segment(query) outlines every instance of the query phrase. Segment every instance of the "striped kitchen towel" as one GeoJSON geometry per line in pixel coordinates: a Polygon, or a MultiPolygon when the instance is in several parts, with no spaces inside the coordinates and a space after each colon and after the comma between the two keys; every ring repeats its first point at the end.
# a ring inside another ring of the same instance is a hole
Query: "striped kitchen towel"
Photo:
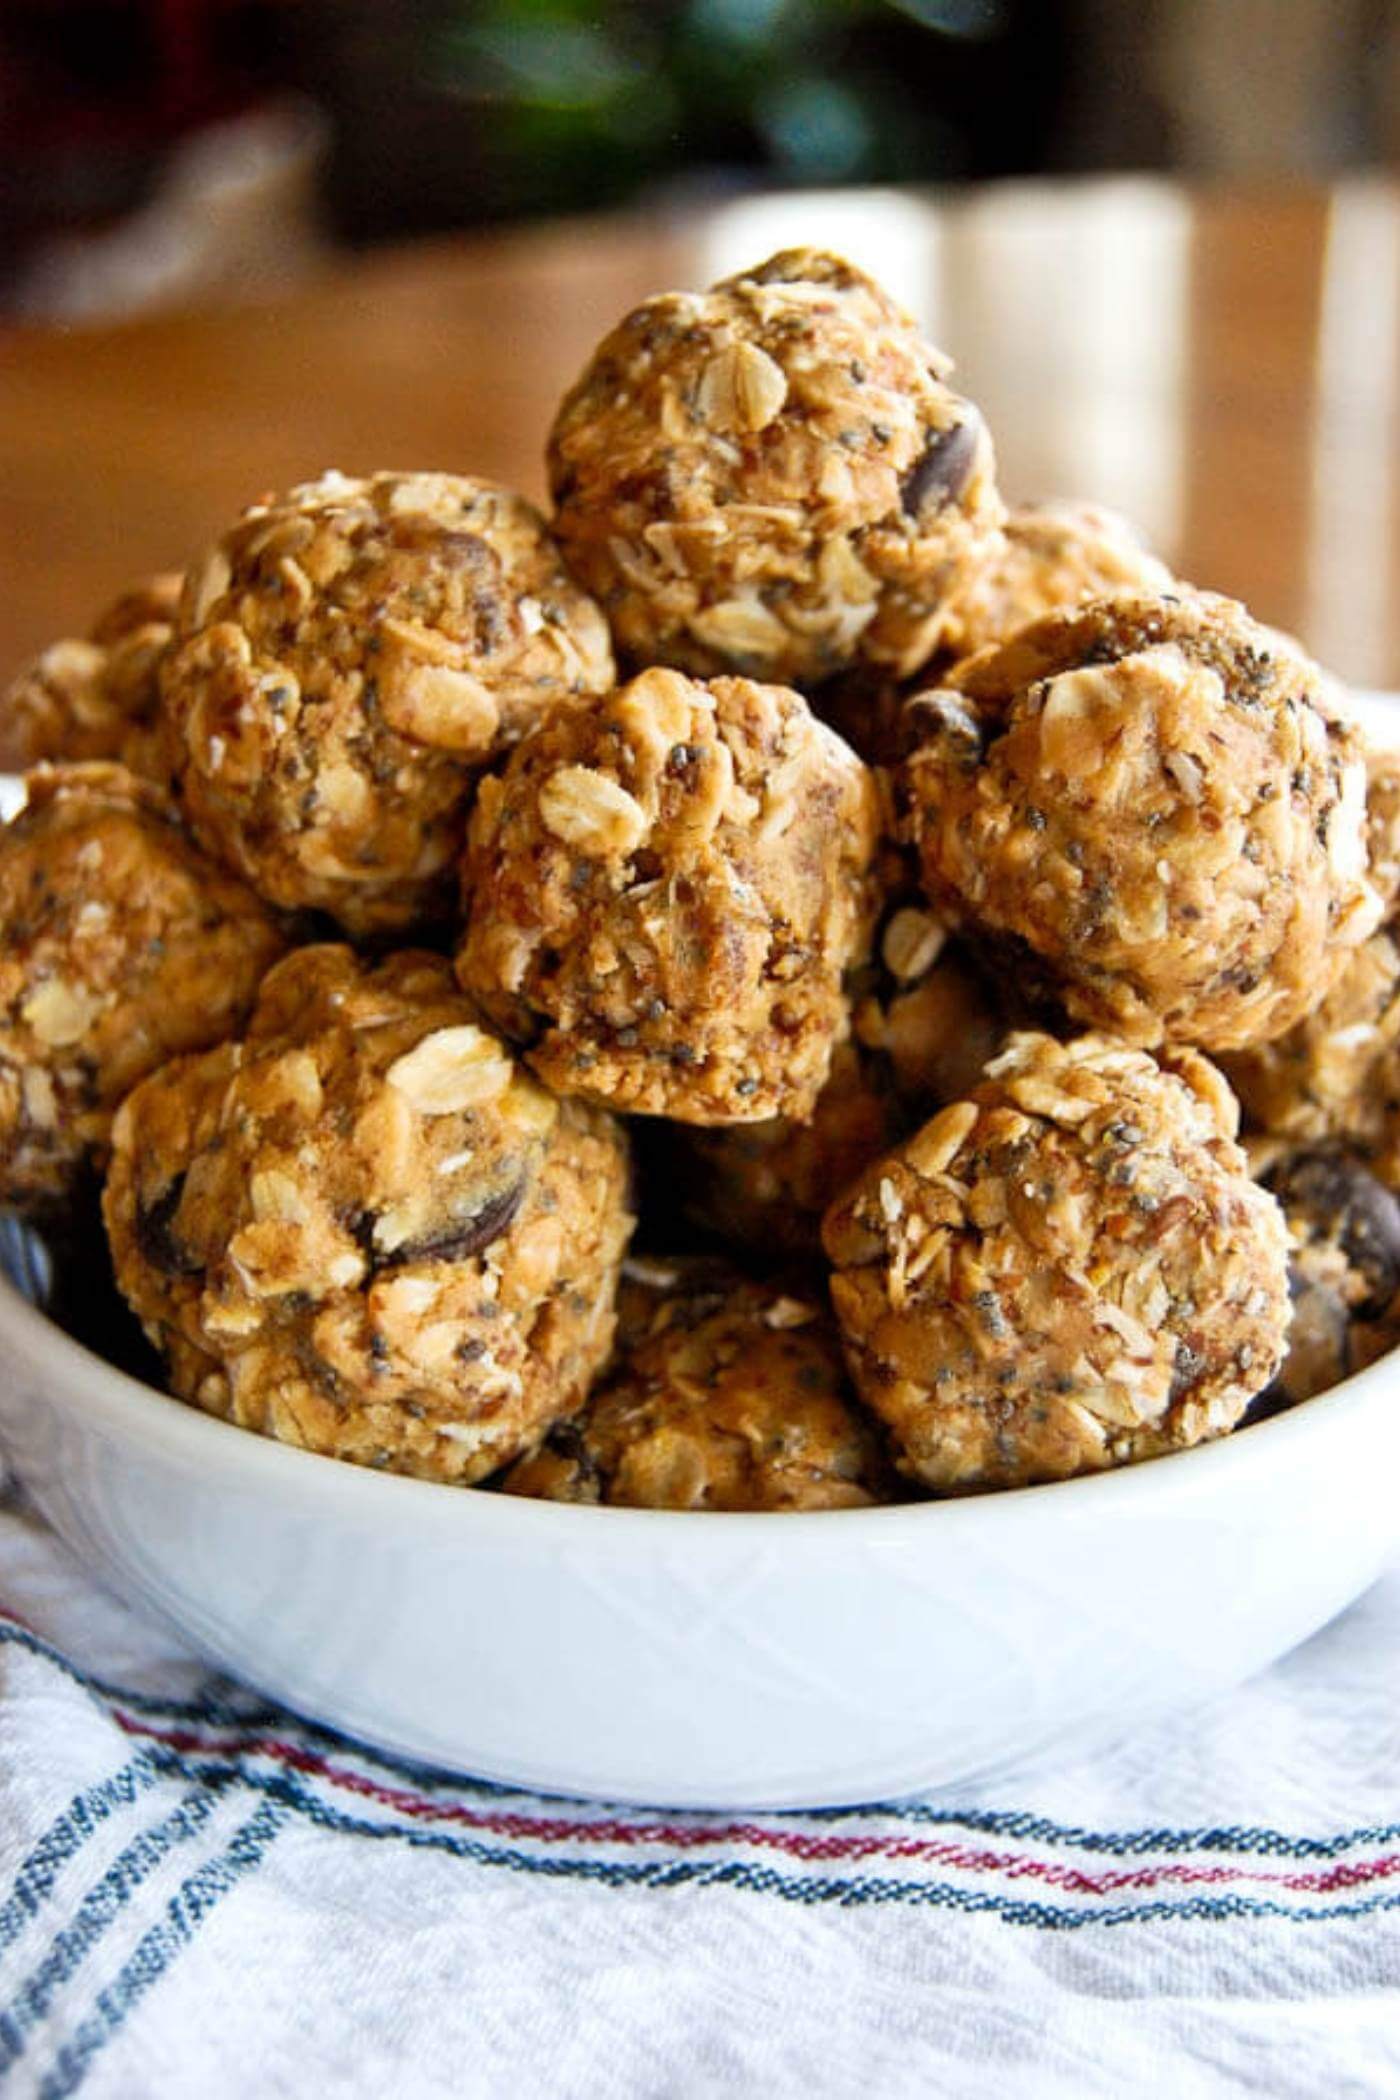
{"type": "Polygon", "coordinates": [[[219,1677],[94,1588],[38,1520],[12,1500],[0,1518],[0,2087],[21,2095],[162,2096],[492,2096],[614,2100],[697,2095],[844,2096],[1171,2095],[1400,2095],[1400,1574],[1284,1664],[1206,1713],[1151,1731],[1115,1753],[1015,1788],[808,1814],[661,1814],[540,1797],[405,1764],[303,1723],[219,1677]]]}

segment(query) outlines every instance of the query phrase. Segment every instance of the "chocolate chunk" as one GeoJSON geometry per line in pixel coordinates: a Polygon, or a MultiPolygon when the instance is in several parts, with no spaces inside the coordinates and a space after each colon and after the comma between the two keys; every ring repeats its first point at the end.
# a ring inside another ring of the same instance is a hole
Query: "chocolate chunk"
{"type": "Polygon", "coordinates": [[[485,1250],[507,1231],[521,1210],[526,1195],[526,1182],[524,1177],[488,1199],[474,1215],[455,1221],[441,1233],[398,1247],[386,1258],[380,1257],[379,1266],[400,1266],[408,1263],[431,1260],[454,1261],[467,1259],[485,1250]]]}
{"type": "Polygon", "coordinates": [[[602,1499],[604,1482],[600,1468],[588,1445],[581,1428],[575,1421],[565,1421],[554,1426],[545,1441],[545,1448],[558,1457],[572,1469],[575,1499],[597,1502],[602,1499]]]}
{"type": "Polygon", "coordinates": [[[165,1274],[173,1276],[197,1274],[203,1265],[180,1244],[173,1231],[173,1222],[183,1197],[185,1178],[182,1174],[175,1177],[152,1203],[138,1203],[135,1220],[135,1234],[138,1247],[144,1259],[154,1268],[165,1274]]]}
{"type": "Polygon", "coordinates": [[[936,508],[942,509],[962,493],[971,477],[978,450],[978,428],[974,420],[956,424],[932,436],[923,451],[901,481],[901,502],[905,513],[914,518],[923,511],[930,497],[936,497],[936,508]]]}
{"type": "Polygon", "coordinates": [[[1051,967],[1021,935],[982,929],[969,937],[970,956],[982,981],[995,998],[1008,1021],[1021,1028],[1033,1027],[1045,1033],[1063,1037],[1067,1031],[1059,996],[1059,985],[1051,967]]]}
{"type": "Polygon", "coordinates": [[[1367,1285],[1367,1297],[1353,1308],[1356,1318],[1376,1318],[1386,1309],[1400,1287],[1400,1202],[1353,1156],[1337,1150],[1319,1149],[1295,1153],[1263,1177],[1288,1212],[1297,1212],[1317,1228],[1317,1237],[1334,1237],[1350,1265],[1367,1285]]]}
{"type": "Polygon", "coordinates": [[[909,738],[916,748],[938,741],[944,743],[949,758],[969,772],[976,769],[985,753],[988,737],[985,723],[960,695],[948,688],[932,688],[911,697],[905,708],[905,722],[909,738]]]}
{"type": "MultiPolygon", "coordinates": [[[[1290,1292],[1293,1308],[1287,1357],[1261,1400],[1270,1404],[1266,1410],[1273,1413],[1330,1389],[1358,1367],[1352,1340],[1358,1329],[1343,1298],[1330,1282],[1311,1280],[1294,1266],[1290,1272],[1290,1292]]],[[[1261,1419],[1258,1401],[1245,1419],[1261,1419]]]]}
{"type": "Polygon", "coordinates": [[[1286,1411],[1297,1402],[1284,1389],[1281,1380],[1276,1379],[1250,1402],[1238,1425],[1242,1429],[1273,1418],[1286,1411]]]}

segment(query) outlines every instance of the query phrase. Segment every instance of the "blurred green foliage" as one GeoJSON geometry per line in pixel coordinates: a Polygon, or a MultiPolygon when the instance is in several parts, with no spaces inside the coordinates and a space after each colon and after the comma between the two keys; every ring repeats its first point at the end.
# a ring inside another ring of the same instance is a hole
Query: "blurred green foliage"
{"type": "Polygon", "coordinates": [[[617,0],[610,6],[582,0],[446,0],[418,10],[416,63],[423,86],[456,102],[467,127],[469,156],[482,217],[617,203],[646,187],[716,187],[756,179],[811,183],[917,180],[979,173],[988,118],[1015,122],[1017,94],[996,113],[985,102],[1016,40],[1022,74],[1035,19],[1057,11],[1033,0],[617,0]]]}

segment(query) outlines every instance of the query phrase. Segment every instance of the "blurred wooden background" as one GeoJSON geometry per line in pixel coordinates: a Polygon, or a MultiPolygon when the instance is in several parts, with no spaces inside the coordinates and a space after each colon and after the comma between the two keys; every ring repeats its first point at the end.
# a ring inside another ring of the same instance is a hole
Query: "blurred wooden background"
{"type": "Polygon", "coordinates": [[[542,493],[541,449],[554,404],[598,335],[637,299],[662,288],[700,285],[793,240],[837,247],[871,269],[919,313],[992,423],[1010,496],[1084,495],[1126,510],[1185,575],[1242,596],[1262,617],[1297,630],[1338,673],[1358,683],[1400,685],[1400,186],[1377,175],[1319,188],[1195,189],[1158,177],[1001,184],[941,201],[907,192],[856,190],[749,197],[681,216],[585,221],[412,245],[321,269],[289,294],[222,309],[63,332],[12,330],[0,338],[0,677],[54,635],[80,631],[104,598],[147,569],[188,560],[246,499],[324,468],[439,467],[483,473],[542,493]]]}

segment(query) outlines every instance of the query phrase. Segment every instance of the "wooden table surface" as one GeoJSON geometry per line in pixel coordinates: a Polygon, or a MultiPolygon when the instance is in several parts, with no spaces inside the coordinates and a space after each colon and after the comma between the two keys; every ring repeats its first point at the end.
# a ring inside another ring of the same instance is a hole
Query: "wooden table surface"
{"type": "Polygon", "coordinates": [[[438,467],[480,472],[540,493],[542,444],[555,400],[603,329],[650,291],[704,283],[793,241],[836,246],[870,268],[918,312],[990,419],[1010,496],[1085,495],[1127,511],[1183,574],[1242,596],[1261,616],[1299,631],[1329,666],[1357,683],[1400,684],[1400,185],[1361,179],[1325,192],[1197,193],[1152,178],[1065,184],[1014,184],[939,200],[881,192],[752,198],[682,219],[616,219],[414,247],[353,262],[276,301],[95,329],[0,334],[0,678],[51,637],[81,630],[104,598],[147,569],[184,562],[250,497],[325,468],[438,467]]]}

